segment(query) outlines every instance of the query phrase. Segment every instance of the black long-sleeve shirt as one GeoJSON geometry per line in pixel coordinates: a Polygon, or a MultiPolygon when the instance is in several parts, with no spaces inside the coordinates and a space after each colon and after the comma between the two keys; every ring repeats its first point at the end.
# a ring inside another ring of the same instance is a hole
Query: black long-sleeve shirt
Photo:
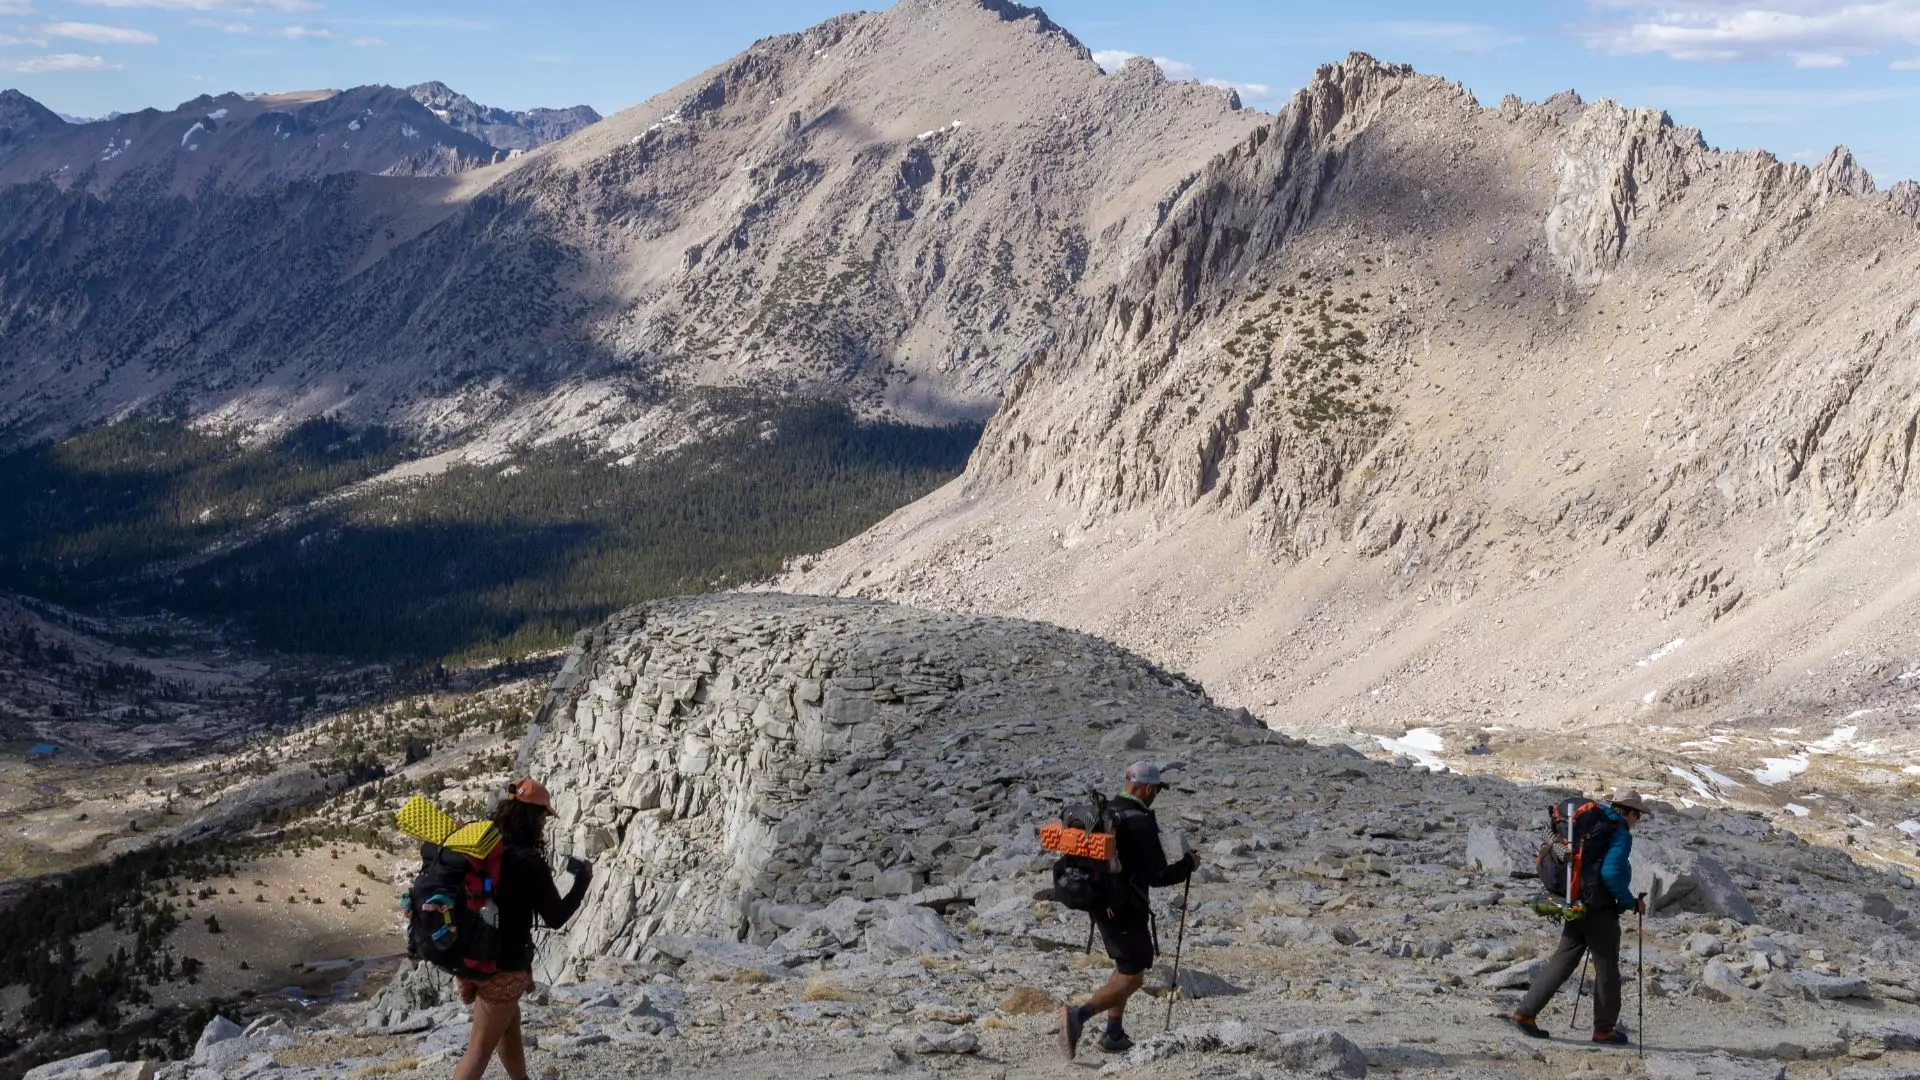
{"type": "Polygon", "coordinates": [[[531,931],[535,914],[549,928],[559,928],[576,912],[583,900],[589,881],[587,874],[575,876],[569,892],[563,897],[559,894],[551,872],[539,852],[532,848],[509,845],[502,856],[500,881],[496,893],[499,910],[502,949],[498,969],[502,971],[526,971],[532,968],[533,947],[531,931]]]}
{"type": "Polygon", "coordinates": [[[1177,885],[1187,880],[1195,866],[1190,857],[1169,865],[1161,845],[1157,820],[1153,811],[1131,796],[1121,792],[1109,801],[1115,822],[1116,843],[1121,864],[1121,874],[1133,891],[1141,908],[1145,909],[1149,888],[1177,885]]]}

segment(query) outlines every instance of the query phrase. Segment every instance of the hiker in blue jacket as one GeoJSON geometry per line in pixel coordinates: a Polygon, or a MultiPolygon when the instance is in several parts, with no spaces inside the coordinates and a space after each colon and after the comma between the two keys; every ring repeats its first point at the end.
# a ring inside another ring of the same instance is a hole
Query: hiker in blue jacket
{"type": "Polygon", "coordinates": [[[1591,954],[1594,971],[1594,1020],[1592,1042],[1607,1045],[1627,1045],[1631,1040],[1617,1025],[1621,1005],[1620,916],[1625,912],[1645,913],[1631,886],[1632,827],[1650,814],[1641,795],[1631,790],[1616,791],[1606,805],[1587,811],[1600,817],[1590,824],[1583,846],[1577,898],[1585,910],[1579,917],[1564,922],[1560,944],[1535,977],[1526,996],[1510,1019],[1527,1036],[1547,1039],[1548,1033],[1537,1026],[1536,1016],[1569,977],[1581,967],[1583,955],[1591,954]]]}

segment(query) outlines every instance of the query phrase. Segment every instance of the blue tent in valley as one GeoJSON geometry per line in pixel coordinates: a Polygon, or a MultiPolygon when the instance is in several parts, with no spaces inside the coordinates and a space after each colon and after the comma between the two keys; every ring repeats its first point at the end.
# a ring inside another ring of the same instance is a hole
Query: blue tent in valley
{"type": "Polygon", "coordinates": [[[31,747],[27,753],[28,762],[44,762],[51,761],[57,752],[57,747],[48,743],[38,743],[31,747]]]}

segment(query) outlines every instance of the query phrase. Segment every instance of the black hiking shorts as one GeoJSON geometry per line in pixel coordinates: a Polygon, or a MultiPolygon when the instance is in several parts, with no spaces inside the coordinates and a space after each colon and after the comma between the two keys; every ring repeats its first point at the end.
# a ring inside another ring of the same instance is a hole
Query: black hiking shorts
{"type": "Polygon", "coordinates": [[[1122,913],[1112,920],[1097,915],[1094,919],[1107,954],[1113,960],[1117,973],[1124,975],[1135,975],[1144,973],[1153,965],[1156,953],[1148,912],[1144,911],[1122,913]]]}

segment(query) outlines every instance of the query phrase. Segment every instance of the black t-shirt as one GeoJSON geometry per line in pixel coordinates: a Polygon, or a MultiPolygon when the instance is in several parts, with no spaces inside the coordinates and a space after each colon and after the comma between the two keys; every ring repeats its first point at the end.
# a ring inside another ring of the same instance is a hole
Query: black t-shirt
{"type": "Polygon", "coordinates": [[[1114,818],[1117,848],[1121,864],[1121,875],[1131,888],[1140,908],[1145,908],[1149,888],[1177,885],[1185,881],[1191,873],[1194,865],[1190,858],[1169,865],[1161,846],[1156,816],[1152,810],[1124,793],[1113,797],[1109,804],[1114,818]]]}
{"type": "Polygon", "coordinates": [[[563,898],[558,892],[551,873],[540,853],[533,848],[509,845],[503,853],[496,901],[499,907],[502,948],[498,969],[502,971],[526,971],[531,969],[533,950],[531,931],[536,914],[548,928],[560,928],[575,912],[583,901],[589,878],[585,875],[576,876],[568,893],[563,898]]]}

